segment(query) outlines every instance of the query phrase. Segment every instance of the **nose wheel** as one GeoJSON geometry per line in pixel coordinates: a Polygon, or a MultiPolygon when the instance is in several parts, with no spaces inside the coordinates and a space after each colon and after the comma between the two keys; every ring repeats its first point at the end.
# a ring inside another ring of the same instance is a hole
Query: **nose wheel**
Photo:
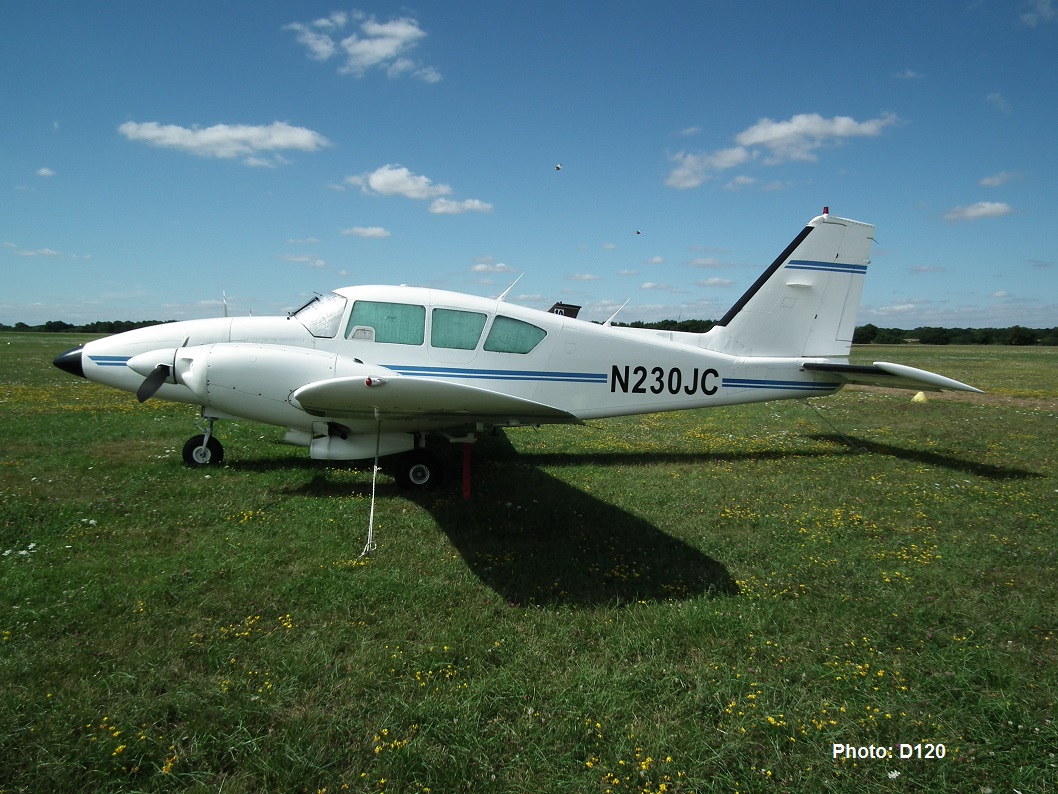
{"type": "Polygon", "coordinates": [[[190,467],[214,466],[219,465],[223,460],[224,452],[222,444],[212,434],[212,420],[210,420],[204,433],[192,437],[184,445],[182,454],[184,462],[190,467]]]}

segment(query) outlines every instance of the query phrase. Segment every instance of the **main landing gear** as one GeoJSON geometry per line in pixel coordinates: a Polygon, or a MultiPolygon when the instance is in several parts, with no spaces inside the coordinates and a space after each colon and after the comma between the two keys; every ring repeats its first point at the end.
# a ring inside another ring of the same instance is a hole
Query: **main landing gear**
{"type": "MultiPolygon", "coordinates": [[[[440,486],[444,479],[444,464],[434,454],[423,447],[418,447],[401,455],[397,460],[396,467],[392,472],[400,489],[411,491],[425,491],[434,489],[440,486]]],[[[221,465],[224,458],[224,449],[221,443],[213,434],[213,419],[207,419],[204,426],[200,423],[198,428],[204,432],[187,440],[182,451],[183,460],[189,467],[196,468],[221,465]]],[[[468,484],[468,461],[464,460],[464,490],[468,484]]],[[[465,451],[469,454],[469,444],[465,451]]]]}
{"type": "Polygon", "coordinates": [[[195,467],[214,466],[218,465],[223,461],[224,453],[223,446],[212,434],[214,420],[209,418],[203,433],[192,437],[185,444],[182,452],[183,460],[188,466],[195,467]]]}
{"type": "Polygon", "coordinates": [[[395,474],[397,484],[401,489],[421,491],[438,487],[443,479],[443,468],[440,461],[434,455],[423,448],[417,448],[406,453],[400,457],[395,474]]]}

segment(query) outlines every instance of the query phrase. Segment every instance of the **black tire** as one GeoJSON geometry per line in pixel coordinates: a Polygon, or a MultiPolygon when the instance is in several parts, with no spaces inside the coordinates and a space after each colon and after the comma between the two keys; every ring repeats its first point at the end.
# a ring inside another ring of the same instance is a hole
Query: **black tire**
{"type": "Polygon", "coordinates": [[[400,488],[410,490],[426,490],[438,487],[442,479],[442,468],[440,463],[434,455],[423,449],[416,449],[407,453],[400,458],[396,472],[396,481],[400,488]]]}
{"type": "Polygon", "coordinates": [[[197,435],[187,441],[183,449],[183,460],[190,467],[215,466],[223,462],[224,452],[222,444],[214,437],[210,436],[204,446],[205,435],[197,435]]]}

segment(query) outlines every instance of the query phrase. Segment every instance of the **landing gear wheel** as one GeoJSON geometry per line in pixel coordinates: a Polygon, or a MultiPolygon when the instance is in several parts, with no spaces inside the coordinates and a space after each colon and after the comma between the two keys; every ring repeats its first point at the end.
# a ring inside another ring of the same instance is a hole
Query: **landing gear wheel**
{"type": "Polygon", "coordinates": [[[211,466],[219,465],[223,459],[224,453],[222,444],[213,436],[197,435],[188,440],[183,448],[183,459],[186,464],[192,467],[211,466]]]}
{"type": "Polygon", "coordinates": [[[422,449],[416,449],[405,454],[398,463],[396,474],[396,480],[399,487],[403,489],[425,490],[435,488],[440,484],[442,477],[441,464],[434,455],[422,449]]]}

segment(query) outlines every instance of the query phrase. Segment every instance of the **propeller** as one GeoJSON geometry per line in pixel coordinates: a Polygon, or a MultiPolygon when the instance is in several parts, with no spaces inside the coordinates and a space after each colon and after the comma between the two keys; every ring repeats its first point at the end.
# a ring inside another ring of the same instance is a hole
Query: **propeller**
{"type": "Polygon", "coordinates": [[[137,390],[136,395],[139,402],[144,402],[154,395],[167,381],[170,376],[172,367],[166,364],[158,364],[146,377],[137,390]]]}

